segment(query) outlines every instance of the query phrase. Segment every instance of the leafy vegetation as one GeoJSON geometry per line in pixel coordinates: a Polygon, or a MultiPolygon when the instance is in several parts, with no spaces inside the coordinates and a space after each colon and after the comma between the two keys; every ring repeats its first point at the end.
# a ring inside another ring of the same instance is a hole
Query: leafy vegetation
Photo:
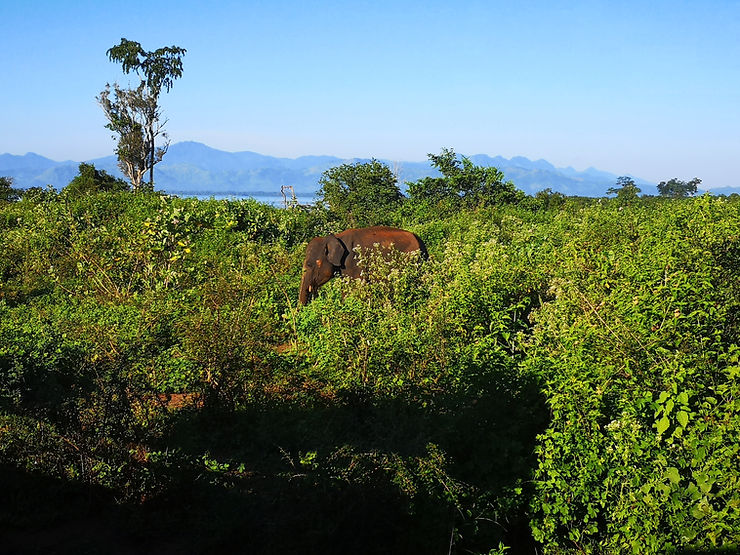
{"type": "Polygon", "coordinates": [[[657,187],[661,196],[676,197],[686,197],[695,195],[698,189],[698,185],[701,183],[701,179],[695,178],[687,182],[674,178],[666,182],[660,182],[657,187]]]}
{"type": "Polygon", "coordinates": [[[622,176],[617,179],[617,183],[615,187],[612,187],[607,190],[608,195],[614,194],[621,203],[635,202],[638,198],[641,190],[635,183],[633,179],[628,176],[622,176]]]}
{"type": "Polygon", "coordinates": [[[504,175],[498,168],[476,166],[466,157],[459,158],[452,149],[443,149],[439,155],[429,154],[430,163],[440,172],[441,177],[429,177],[410,184],[408,189],[410,200],[425,211],[433,207],[436,212],[451,212],[464,208],[470,208],[478,206],[506,204],[523,201],[523,194],[515,188],[512,182],[504,180],[504,175]]]}
{"type": "Polygon", "coordinates": [[[0,202],[12,202],[18,200],[22,194],[22,190],[13,187],[13,179],[10,177],[0,177],[0,202]]]}
{"type": "MultiPolygon", "coordinates": [[[[409,185],[408,199],[395,194],[377,208],[343,190],[323,189],[327,207],[278,209],[252,201],[195,200],[96,187],[83,194],[45,192],[0,204],[0,449],[1,485],[11,501],[0,506],[0,529],[11,552],[52,544],[57,552],[87,552],[122,539],[135,550],[290,552],[449,553],[547,552],[618,553],[701,552],[740,545],[740,203],[736,197],[576,199],[548,191],[527,198],[498,176],[442,151],[439,177],[409,185]],[[307,307],[296,309],[303,251],[309,238],[342,229],[350,219],[363,224],[387,223],[415,231],[428,245],[430,260],[402,254],[391,266],[369,254],[367,282],[333,279],[307,307]],[[85,534],[53,534],[78,526],[85,534]]],[[[397,187],[392,175],[379,167],[356,165],[326,173],[324,183],[363,176],[351,190],[397,187]]]]}
{"type": "Polygon", "coordinates": [[[64,194],[73,196],[88,195],[96,192],[111,191],[127,191],[131,187],[123,180],[110,175],[104,170],[97,170],[93,164],[88,164],[83,162],[79,166],[79,173],[64,189],[64,194]]]}
{"type": "Polygon", "coordinates": [[[398,186],[396,177],[388,166],[376,160],[366,163],[345,164],[330,169],[324,173],[319,181],[320,188],[318,194],[321,200],[334,219],[349,227],[359,227],[389,223],[403,196],[398,186]]]}

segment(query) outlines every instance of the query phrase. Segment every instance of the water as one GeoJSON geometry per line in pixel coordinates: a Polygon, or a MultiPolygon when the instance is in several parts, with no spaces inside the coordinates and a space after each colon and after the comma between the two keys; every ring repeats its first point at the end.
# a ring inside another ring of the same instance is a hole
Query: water
{"type": "Polygon", "coordinates": [[[200,200],[207,200],[211,199],[218,200],[229,200],[233,201],[253,199],[261,203],[281,207],[285,204],[281,195],[240,194],[234,193],[227,194],[221,193],[189,193],[172,191],[168,191],[169,194],[173,194],[182,198],[196,198],[200,200]]]}

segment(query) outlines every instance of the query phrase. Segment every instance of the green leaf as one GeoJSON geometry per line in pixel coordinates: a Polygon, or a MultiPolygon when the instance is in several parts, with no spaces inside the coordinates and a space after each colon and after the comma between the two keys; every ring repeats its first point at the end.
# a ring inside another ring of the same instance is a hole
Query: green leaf
{"type": "Polygon", "coordinates": [[[662,435],[670,426],[670,421],[667,416],[663,416],[663,417],[657,424],[657,428],[658,434],[662,435]]]}
{"type": "Polygon", "coordinates": [[[687,426],[689,418],[688,415],[689,414],[685,411],[678,411],[676,417],[681,427],[685,428],[687,426]]]}
{"type": "Polygon", "coordinates": [[[678,468],[674,467],[668,467],[665,472],[665,476],[674,484],[678,484],[680,481],[680,474],[678,468]]]}
{"type": "Polygon", "coordinates": [[[713,482],[705,472],[696,472],[694,476],[697,482],[697,484],[701,491],[705,494],[709,493],[711,489],[713,482]]]}
{"type": "Polygon", "coordinates": [[[698,488],[694,482],[690,482],[686,489],[687,494],[692,501],[696,501],[701,498],[701,494],[698,488]]]}

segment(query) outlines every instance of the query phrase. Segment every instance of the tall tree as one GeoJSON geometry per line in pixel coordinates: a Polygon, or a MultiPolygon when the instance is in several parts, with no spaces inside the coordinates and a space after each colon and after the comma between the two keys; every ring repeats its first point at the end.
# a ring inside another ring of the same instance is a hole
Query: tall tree
{"type": "Polygon", "coordinates": [[[119,167],[130,181],[134,192],[144,189],[144,180],[148,172],[150,177],[149,188],[153,188],[153,166],[161,160],[166,152],[169,144],[162,128],[166,122],[160,122],[160,110],[155,100],[142,83],[137,89],[122,89],[115,82],[112,88],[108,83],[97,99],[109,122],[106,127],[113,132],[118,141],[116,149],[119,167]],[[155,149],[155,141],[161,134],[165,140],[164,146],[155,149]]]}
{"type": "Polygon", "coordinates": [[[97,99],[110,122],[106,127],[112,130],[119,138],[117,153],[121,169],[130,180],[135,191],[141,188],[144,174],[149,171],[149,187],[154,188],[153,166],[160,161],[166,152],[169,142],[165,140],[165,145],[157,149],[155,145],[156,138],[161,135],[166,139],[166,134],[162,131],[166,121],[160,121],[161,111],[159,104],[159,96],[162,90],[169,91],[177,78],[181,77],[183,68],[182,59],[187,50],[176,46],[164,47],[154,51],[145,51],[139,43],[122,38],[120,44],[109,49],[107,53],[110,60],[121,63],[123,72],[127,74],[132,71],[140,77],[140,85],[134,89],[122,89],[115,83],[113,87],[114,98],[111,98],[111,88],[108,84],[97,99]]]}

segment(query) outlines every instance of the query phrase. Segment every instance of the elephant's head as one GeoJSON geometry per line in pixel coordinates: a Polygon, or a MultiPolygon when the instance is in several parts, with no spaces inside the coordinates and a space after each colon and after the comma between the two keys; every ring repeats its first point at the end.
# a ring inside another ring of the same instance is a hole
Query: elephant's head
{"type": "Polygon", "coordinates": [[[301,282],[299,297],[299,303],[304,306],[316,295],[318,288],[330,280],[337,271],[341,269],[344,258],[348,252],[343,242],[334,235],[314,238],[308,245],[303,266],[303,274],[301,282]]]}

